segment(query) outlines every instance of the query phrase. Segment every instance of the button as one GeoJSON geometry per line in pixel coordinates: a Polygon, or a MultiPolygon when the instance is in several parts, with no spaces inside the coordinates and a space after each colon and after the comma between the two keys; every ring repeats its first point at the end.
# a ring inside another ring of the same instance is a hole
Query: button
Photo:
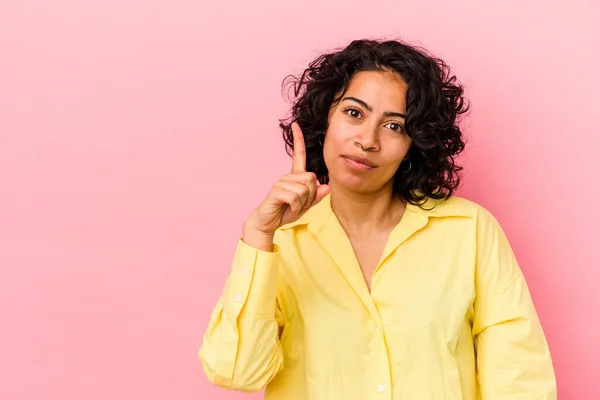
{"type": "Polygon", "coordinates": [[[378,391],[382,393],[385,392],[386,388],[385,385],[379,385],[378,387],[378,391]]]}
{"type": "Polygon", "coordinates": [[[235,301],[239,303],[241,300],[241,296],[238,294],[236,294],[235,297],[235,301]]]}
{"type": "Polygon", "coordinates": [[[244,268],[242,270],[242,275],[246,276],[245,275],[247,274],[247,270],[248,269],[244,268]]]}

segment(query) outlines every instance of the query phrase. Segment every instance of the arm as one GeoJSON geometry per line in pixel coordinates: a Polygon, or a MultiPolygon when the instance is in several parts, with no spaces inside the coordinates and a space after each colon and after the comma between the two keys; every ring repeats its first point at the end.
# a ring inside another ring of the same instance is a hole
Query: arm
{"type": "Polygon", "coordinates": [[[318,185],[316,174],[306,171],[306,152],[303,134],[295,121],[292,125],[294,150],[291,174],[285,175],[275,184],[265,199],[243,225],[243,239],[239,242],[233,265],[224,290],[212,314],[199,355],[206,374],[210,381],[219,386],[249,392],[259,391],[267,385],[283,367],[283,352],[279,337],[285,323],[283,314],[276,300],[280,262],[280,251],[274,240],[277,229],[283,225],[294,221],[326,196],[329,191],[328,185],[318,185]]]}
{"type": "Polygon", "coordinates": [[[264,388],[283,367],[283,355],[278,335],[284,324],[283,315],[276,301],[279,261],[279,247],[273,244],[272,251],[261,250],[240,240],[235,255],[231,271],[221,296],[212,313],[199,354],[205,373],[210,381],[220,387],[247,392],[256,392],[264,388]]]}
{"type": "Polygon", "coordinates": [[[551,355],[526,282],[507,239],[499,224],[489,212],[482,210],[479,217],[477,238],[476,297],[474,308],[475,314],[473,329],[477,358],[478,380],[481,400],[507,399],[550,400],[556,399],[556,383],[551,355]]]}

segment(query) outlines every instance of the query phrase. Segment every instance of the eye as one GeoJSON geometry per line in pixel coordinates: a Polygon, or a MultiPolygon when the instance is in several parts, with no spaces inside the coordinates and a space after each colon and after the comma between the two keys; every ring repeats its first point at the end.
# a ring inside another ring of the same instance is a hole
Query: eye
{"type": "Polygon", "coordinates": [[[361,114],[362,113],[358,110],[354,108],[346,108],[344,111],[346,114],[353,118],[359,118],[361,114]]]}
{"type": "Polygon", "coordinates": [[[397,132],[403,133],[404,132],[404,128],[401,124],[394,122],[392,122],[388,124],[389,128],[397,132]]]}

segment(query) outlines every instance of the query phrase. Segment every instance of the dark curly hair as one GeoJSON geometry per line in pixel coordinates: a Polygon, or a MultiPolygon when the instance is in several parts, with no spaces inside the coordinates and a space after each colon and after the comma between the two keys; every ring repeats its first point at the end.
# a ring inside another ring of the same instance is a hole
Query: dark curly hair
{"type": "Polygon", "coordinates": [[[291,156],[293,152],[293,139],[291,124],[295,120],[302,129],[305,138],[307,171],[315,173],[320,183],[329,183],[328,171],[323,156],[323,147],[319,138],[328,128],[328,114],[331,106],[343,97],[354,74],[361,71],[392,71],[401,76],[408,85],[405,130],[413,142],[407,156],[412,166],[408,172],[398,171],[394,179],[394,191],[408,202],[421,206],[428,198],[441,199],[451,197],[460,183],[459,172],[463,169],[455,163],[456,156],[464,150],[463,134],[457,124],[459,115],[467,112],[469,107],[463,95],[463,89],[445,62],[431,55],[420,47],[394,40],[365,40],[353,40],[348,46],[332,53],[324,54],[312,61],[299,77],[291,75],[284,79],[284,89],[291,84],[294,92],[290,117],[280,121],[287,153],[291,156]],[[335,94],[341,91],[341,95],[335,99],[335,94]]]}

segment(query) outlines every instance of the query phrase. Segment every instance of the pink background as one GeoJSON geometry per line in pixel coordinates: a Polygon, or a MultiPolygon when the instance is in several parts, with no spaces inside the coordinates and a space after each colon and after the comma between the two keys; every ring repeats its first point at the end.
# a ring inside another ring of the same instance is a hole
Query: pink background
{"type": "Polygon", "coordinates": [[[256,399],[260,396],[232,393],[210,386],[196,356],[211,309],[225,279],[243,220],[290,164],[276,122],[288,109],[279,86],[287,74],[296,72],[321,51],[356,38],[395,35],[417,40],[448,61],[464,83],[474,107],[466,128],[470,144],[464,158],[466,181],[459,194],[488,207],[503,224],[528,279],[555,361],[561,400],[600,399],[600,284],[598,151],[600,8],[598,1],[454,1],[423,2],[377,1],[227,2],[111,0],[4,1],[0,2],[0,398],[4,400],[207,399],[256,399]]]}

